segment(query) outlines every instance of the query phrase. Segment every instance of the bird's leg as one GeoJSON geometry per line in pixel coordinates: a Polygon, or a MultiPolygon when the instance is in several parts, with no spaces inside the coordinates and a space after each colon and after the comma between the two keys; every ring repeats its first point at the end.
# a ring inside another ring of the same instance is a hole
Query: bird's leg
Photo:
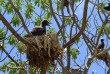
{"type": "Polygon", "coordinates": [[[46,34],[44,37],[44,47],[45,51],[46,51],[48,39],[46,34]]]}
{"type": "Polygon", "coordinates": [[[48,38],[48,53],[49,57],[51,57],[50,54],[50,49],[51,43],[50,42],[50,38],[48,38]]]}
{"type": "Polygon", "coordinates": [[[35,39],[38,47],[39,49],[39,55],[40,57],[40,52],[42,47],[43,47],[39,38],[37,36],[35,39]]]}

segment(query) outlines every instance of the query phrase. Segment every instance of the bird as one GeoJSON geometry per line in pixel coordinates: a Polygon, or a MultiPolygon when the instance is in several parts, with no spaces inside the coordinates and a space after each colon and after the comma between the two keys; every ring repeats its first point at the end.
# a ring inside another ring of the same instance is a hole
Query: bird
{"type": "Polygon", "coordinates": [[[108,6],[104,7],[105,10],[110,11],[110,3],[108,3],[108,6]]]}
{"type": "Polygon", "coordinates": [[[103,41],[105,40],[103,39],[101,39],[101,43],[96,47],[95,52],[98,53],[103,50],[104,46],[105,45],[103,41]]]}
{"type": "MultiPolygon", "coordinates": [[[[109,55],[107,51],[105,54],[97,56],[97,58],[102,60],[105,61],[106,64],[109,68],[109,64],[108,57],[109,55]]],[[[105,44],[104,43],[104,39],[101,39],[101,43],[97,46],[98,52],[97,50],[98,53],[102,51],[103,51],[105,44]]]]}
{"type": "Polygon", "coordinates": [[[104,39],[101,39],[101,43],[97,46],[97,49],[103,49],[105,44],[104,43],[104,39]]]}
{"type": "MultiPolygon", "coordinates": [[[[48,24],[50,24],[48,20],[44,20],[41,22],[41,26],[36,26],[29,31],[32,35],[33,36],[38,36],[46,34],[46,26],[51,26],[48,24]]],[[[31,37],[27,34],[25,34],[24,37],[31,37]]]]}
{"type": "Polygon", "coordinates": [[[0,40],[4,39],[6,37],[0,37],[0,40]]]}
{"type": "Polygon", "coordinates": [[[64,6],[66,6],[66,8],[69,4],[68,0],[64,0],[64,6]]]}

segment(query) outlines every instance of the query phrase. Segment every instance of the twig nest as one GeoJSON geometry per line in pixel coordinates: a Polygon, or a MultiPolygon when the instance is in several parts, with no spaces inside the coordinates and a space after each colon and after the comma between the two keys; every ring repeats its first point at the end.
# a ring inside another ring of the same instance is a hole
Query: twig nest
{"type": "Polygon", "coordinates": [[[54,33],[49,33],[45,35],[39,36],[27,37],[26,40],[32,44],[34,47],[35,45],[36,50],[34,50],[30,47],[27,46],[26,51],[25,49],[27,57],[27,58],[29,62],[30,67],[31,66],[34,66],[38,68],[41,68],[46,65],[53,64],[54,64],[54,60],[58,58],[59,54],[60,56],[63,51],[61,48],[58,38],[57,34],[53,32],[54,33]]]}
{"type": "MultiPolygon", "coordinates": [[[[105,61],[106,65],[109,67],[108,63],[110,62],[108,62],[109,56],[108,52],[105,53],[96,57],[97,59],[105,61]]],[[[95,54],[99,53],[103,51],[103,49],[99,49],[96,51],[95,51],[94,55],[95,54]]]]}
{"type": "MultiPolygon", "coordinates": [[[[108,59],[108,53],[107,53],[97,56],[97,59],[105,60],[108,59]]],[[[103,51],[103,49],[98,49],[95,53],[95,54],[99,53],[103,51]]]]}
{"type": "Polygon", "coordinates": [[[71,70],[71,74],[82,74],[84,72],[79,69],[81,68],[72,68],[71,70]]]}

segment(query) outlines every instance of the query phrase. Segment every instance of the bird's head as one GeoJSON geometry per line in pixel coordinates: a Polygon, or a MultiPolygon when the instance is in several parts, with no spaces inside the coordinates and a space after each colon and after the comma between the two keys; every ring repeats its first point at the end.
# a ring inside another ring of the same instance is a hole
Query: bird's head
{"type": "Polygon", "coordinates": [[[110,3],[107,4],[110,6],[110,3]]]}
{"type": "Polygon", "coordinates": [[[103,40],[105,39],[101,39],[101,42],[105,41],[103,40]]]}
{"type": "Polygon", "coordinates": [[[48,20],[43,20],[42,22],[42,26],[51,26],[48,24],[50,24],[48,20]]]}

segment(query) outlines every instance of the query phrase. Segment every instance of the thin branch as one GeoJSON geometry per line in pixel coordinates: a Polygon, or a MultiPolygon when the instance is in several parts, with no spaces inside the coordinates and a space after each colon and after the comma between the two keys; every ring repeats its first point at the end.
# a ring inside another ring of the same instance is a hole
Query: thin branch
{"type": "Polygon", "coordinates": [[[27,72],[24,68],[20,67],[11,67],[7,66],[8,68],[13,69],[20,69],[24,71],[26,73],[24,74],[29,74],[27,72]]]}
{"type": "Polygon", "coordinates": [[[19,66],[19,62],[18,64],[8,53],[4,48],[0,46],[2,49],[11,60],[18,66],[19,66]]]}
{"type": "Polygon", "coordinates": [[[33,46],[28,42],[21,37],[12,27],[9,23],[0,12],[0,19],[3,23],[12,33],[17,39],[26,45],[30,47],[31,47],[31,48],[36,50],[34,46],[33,46]]]}
{"type": "Polygon", "coordinates": [[[80,37],[85,29],[85,28],[87,21],[86,22],[87,14],[88,4],[89,0],[86,0],[85,2],[83,15],[83,20],[81,29],[78,34],[74,37],[68,42],[63,46],[64,48],[71,44],[73,44],[75,41],[76,40],[80,37]]]}
{"type": "Polygon", "coordinates": [[[12,2],[12,0],[9,0],[9,2],[12,6],[14,10],[19,16],[20,20],[21,18],[22,24],[23,26],[26,31],[29,35],[29,36],[33,36],[32,35],[27,28],[25,24],[24,20],[22,16],[18,10],[14,5],[12,2]]]}
{"type": "MultiPolygon", "coordinates": [[[[101,35],[104,29],[104,27],[107,23],[107,19],[105,19],[105,21],[102,26],[101,31],[98,36],[97,38],[96,47],[98,44],[98,42],[101,35]]],[[[107,15],[107,17],[108,17],[108,16],[107,15]]]]}
{"type": "Polygon", "coordinates": [[[58,20],[55,15],[52,7],[52,2],[53,1],[49,0],[50,5],[50,9],[55,20],[59,28],[60,28],[60,22],[59,24],[58,20]]]}
{"type": "Polygon", "coordinates": [[[95,55],[91,56],[90,57],[87,62],[87,65],[85,66],[84,73],[82,74],[87,74],[88,71],[90,66],[91,66],[91,61],[96,57],[102,55],[106,53],[110,50],[110,46],[108,49],[106,49],[99,53],[95,55]]]}
{"type": "Polygon", "coordinates": [[[109,15],[110,15],[110,13],[108,12],[100,6],[95,3],[94,3],[91,1],[89,1],[90,3],[100,8],[101,10],[109,15]]]}

